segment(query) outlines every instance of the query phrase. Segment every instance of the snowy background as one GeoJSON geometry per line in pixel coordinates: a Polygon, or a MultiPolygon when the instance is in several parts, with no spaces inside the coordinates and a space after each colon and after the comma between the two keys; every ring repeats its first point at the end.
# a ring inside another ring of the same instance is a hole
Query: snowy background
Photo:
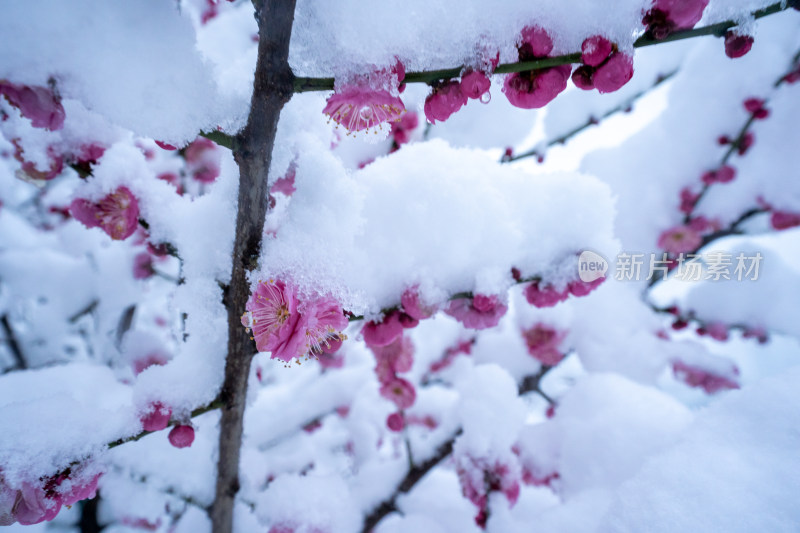
{"type": "MultiPolygon", "coordinates": [[[[454,437],[453,452],[397,502],[374,532],[478,532],[477,514],[485,511],[487,532],[796,531],[800,528],[800,311],[800,230],[776,223],[776,215],[800,220],[800,86],[783,78],[800,68],[800,13],[791,9],[753,22],[746,14],[771,3],[763,0],[711,0],[698,26],[733,19],[755,38],[751,52],[735,60],[726,56],[721,38],[704,37],[632,50],[651,0],[438,1],[383,2],[298,0],[289,60],[297,76],[335,76],[338,84],[402,61],[408,71],[453,67],[499,53],[500,63],[515,62],[522,27],[536,23],[551,33],[555,54],[575,52],[586,37],[600,33],[634,56],[634,77],[621,90],[606,95],[569,87],[548,106],[532,111],[511,106],[502,91],[503,75],[493,76],[489,103],[473,100],[444,123],[426,124],[423,106],[430,87],[409,83],[400,98],[417,121],[404,142],[388,131],[348,136],[321,112],[331,91],[297,93],[282,111],[269,182],[294,175],[294,191],[274,186],[258,271],[252,279],[292,279],[301,294],[325,294],[355,316],[336,355],[289,365],[260,352],[251,367],[235,522],[236,531],[359,532],[364,516],[393,494],[411,464],[420,464],[454,437]],[[399,432],[386,421],[399,407],[382,394],[375,349],[363,341],[364,320],[380,321],[410,287],[435,308],[459,293],[493,295],[508,309],[497,326],[475,331],[442,311],[403,332],[404,351],[414,362],[400,372],[416,393],[399,432]],[[761,255],[758,279],[648,282],[649,255],[673,251],[664,233],[690,223],[693,233],[711,240],[701,253],[761,255]],[[606,281],[590,294],[543,308],[532,306],[511,270],[562,290],[577,278],[577,254],[596,251],[611,263],[606,281]],[[638,280],[616,279],[618,253],[643,254],[646,263],[638,280]],[[734,181],[705,186],[701,177],[725,163],[736,169],[734,181]],[[769,116],[753,121],[744,101],[762,99],[769,116]],[[719,138],[737,139],[744,130],[753,135],[752,147],[739,151],[719,138]],[[695,206],[681,211],[682,197],[702,192],[695,206]],[[561,144],[553,141],[594,120],[600,120],[561,144]],[[525,377],[544,375],[538,388],[524,389],[525,377]]],[[[0,82],[56,89],[64,109],[64,128],[46,131],[0,95],[0,524],[5,496],[71,469],[75,484],[99,477],[98,519],[108,533],[143,531],[210,532],[206,510],[214,500],[218,413],[191,414],[214,401],[222,384],[228,321],[219,286],[229,283],[239,174],[230,150],[198,138],[199,131],[237,132],[247,121],[258,39],[250,1],[152,0],[129,2],[0,1],[0,82]],[[127,240],[113,240],[99,228],[88,229],[69,214],[73,199],[97,201],[124,186],[138,199],[140,226],[127,240]],[[174,448],[163,431],[109,449],[108,444],[141,433],[143,419],[156,403],[170,408],[172,423],[194,427],[192,447],[174,448]],[[85,156],[92,145],[103,155],[85,156]]],[[[8,531],[75,531],[85,504],[77,504],[47,523],[9,526],[8,531]]]]}

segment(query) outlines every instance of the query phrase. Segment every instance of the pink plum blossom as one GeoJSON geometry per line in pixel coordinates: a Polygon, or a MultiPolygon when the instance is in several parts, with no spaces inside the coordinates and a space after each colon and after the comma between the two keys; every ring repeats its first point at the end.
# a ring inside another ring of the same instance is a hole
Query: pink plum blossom
{"type": "Polygon", "coordinates": [[[456,80],[450,80],[441,83],[435,86],[432,91],[426,98],[424,105],[424,112],[428,120],[434,124],[438,121],[445,121],[454,113],[467,104],[468,99],[466,94],[462,90],[460,82],[456,80]]]}
{"type": "Polygon", "coordinates": [[[467,98],[474,99],[480,99],[485,94],[489,92],[491,85],[491,81],[486,74],[478,70],[469,69],[461,78],[461,91],[467,98]]]}
{"type": "Polygon", "coordinates": [[[519,498],[520,490],[520,470],[516,461],[512,464],[497,460],[495,461],[463,455],[456,459],[456,470],[463,495],[479,509],[475,521],[481,528],[485,527],[489,494],[493,492],[501,492],[507,499],[510,505],[514,506],[519,498]]]}
{"type": "Polygon", "coordinates": [[[581,47],[582,54],[581,61],[586,65],[597,67],[607,59],[614,49],[613,45],[609,40],[604,37],[599,35],[595,35],[584,40],[581,47]]]}
{"type": "Polygon", "coordinates": [[[757,98],[749,98],[744,101],[744,106],[747,111],[752,114],[755,119],[766,119],[769,115],[769,110],[764,107],[765,103],[765,100],[757,98]]]}
{"type": "Polygon", "coordinates": [[[604,276],[590,282],[586,282],[581,280],[576,280],[569,283],[568,288],[569,293],[577,297],[582,297],[587,295],[605,281],[605,277],[604,276]]]}
{"type": "Polygon", "coordinates": [[[370,347],[376,358],[376,372],[380,381],[385,382],[390,380],[398,373],[407,372],[411,370],[413,364],[414,346],[409,336],[401,336],[391,343],[383,347],[375,346],[370,347]]]}
{"type": "Polygon", "coordinates": [[[583,64],[592,67],[597,67],[610,56],[614,49],[614,45],[607,39],[601,35],[595,35],[584,40],[581,46],[581,60],[583,64]]]}
{"type": "Polygon", "coordinates": [[[187,165],[187,169],[193,178],[202,183],[211,183],[215,181],[219,175],[221,162],[221,153],[217,144],[205,137],[199,137],[185,149],[184,155],[187,165]]]}
{"type": "Polygon", "coordinates": [[[621,53],[614,53],[601,65],[596,70],[592,78],[594,87],[601,93],[608,93],[616,91],[626,84],[633,77],[633,61],[631,56],[621,53]]]}
{"type": "MultiPolygon", "coordinates": [[[[711,394],[727,389],[736,389],[740,388],[740,384],[730,378],[716,374],[696,366],[687,364],[682,361],[674,361],[672,366],[675,377],[691,387],[702,388],[706,393],[711,394]]],[[[737,368],[733,366],[733,373],[735,376],[739,373],[737,368]]]]}
{"type": "Polygon", "coordinates": [[[665,38],[675,31],[694,27],[701,18],[704,10],[710,0],[656,0],[651,8],[645,15],[642,21],[655,39],[659,40],[665,38]]]}
{"type": "Polygon", "coordinates": [[[503,91],[511,104],[517,107],[525,109],[531,109],[544,107],[566,88],[571,70],[569,66],[562,65],[554,67],[512,74],[506,77],[504,84],[503,91]]]}
{"type": "Polygon", "coordinates": [[[371,347],[380,347],[389,345],[402,335],[404,329],[400,319],[400,312],[392,311],[387,314],[381,322],[371,321],[365,324],[362,330],[362,334],[367,345],[371,347]]]}
{"type": "Polygon", "coordinates": [[[154,274],[153,262],[153,258],[150,253],[145,251],[146,252],[141,252],[134,257],[133,274],[134,279],[146,279],[150,277],[154,274]]]}
{"type": "Polygon", "coordinates": [[[127,187],[122,186],[98,201],[94,202],[81,198],[74,199],[70,206],[70,212],[74,218],[89,228],[99,227],[115,240],[121,240],[125,239],[134,233],[138,227],[139,210],[137,199],[127,187]]]}
{"type": "Polygon", "coordinates": [[[573,71],[571,78],[575,86],[582,90],[590,90],[595,88],[593,77],[596,69],[586,65],[582,65],[573,71]]]}
{"type": "Polygon", "coordinates": [[[168,361],[167,356],[157,351],[155,352],[151,352],[143,357],[134,360],[133,365],[133,371],[135,375],[138,375],[151,366],[160,366],[165,365],[168,361]]]}
{"type": "Polygon", "coordinates": [[[195,437],[195,431],[190,425],[177,425],[169,432],[168,439],[171,445],[177,448],[191,447],[195,437]]]}
{"type": "Polygon", "coordinates": [[[524,294],[528,302],[538,308],[545,308],[554,306],[558,303],[564,301],[569,297],[569,290],[560,291],[556,289],[551,285],[542,285],[540,281],[534,281],[525,288],[524,294]]]}
{"type": "Polygon", "coordinates": [[[262,352],[271,352],[271,357],[288,362],[296,358],[322,353],[325,347],[330,346],[330,342],[344,337],[341,331],[347,327],[348,322],[339,305],[333,298],[319,297],[313,300],[302,302],[297,298],[297,290],[292,284],[279,280],[272,280],[268,282],[260,281],[246,304],[246,311],[242,317],[242,324],[253,331],[257,349],[262,352]]]}
{"type": "Polygon", "coordinates": [[[728,327],[724,324],[719,322],[712,322],[705,326],[706,333],[712,338],[718,341],[722,342],[728,340],[729,335],[728,331],[728,327]]]}
{"type": "Polygon", "coordinates": [[[384,382],[383,381],[380,391],[381,396],[391,401],[396,405],[398,409],[406,409],[412,406],[416,398],[416,392],[413,385],[408,381],[402,378],[396,376],[384,382]]]}
{"type": "Polygon", "coordinates": [[[682,225],[670,229],[663,232],[660,236],[657,243],[660,248],[665,251],[670,253],[677,254],[688,252],[698,249],[702,242],[702,237],[694,230],[688,226],[682,225]]]}
{"type": "Polygon", "coordinates": [[[168,151],[173,151],[177,150],[177,147],[171,144],[162,141],[156,140],[155,139],[155,144],[161,148],[168,151]]]}
{"type": "Polygon", "coordinates": [[[144,430],[152,432],[161,430],[167,427],[172,413],[171,408],[165,406],[159,402],[154,402],[148,409],[148,410],[141,418],[142,425],[144,430]]]}
{"type": "Polygon", "coordinates": [[[754,142],[754,133],[747,131],[737,143],[737,151],[739,155],[745,155],[754,142]]]}
{"type": "Polygon", "coordinates": [[[8,487],[0,474],[0,525],[10,525],[16,522],[22,525],[31,525],[52,520],[57,516],[62,506],[71,506],[81,500],[92,498],[96,495],[97,484],[101,474],[88,474],[81,472],[81,467],[73,467],[57,475],[34,482],[24,481],[18,490],[8,487]]]}
{"type": "Polygon", "coordinates": [[[688,188],[684,187],[680,193],[680,211],[687,214],[692,212],[696,204],[700,197],[700,194],[692,191],[688,188]]]}
{"type": "Polygon", "coordinates": [[[736,169],[729,165],[724,165],[714,171],[709,171],[703,174],[701,178],[702,182],[707,185],[711,185],[715,183],[727,183],[733,180],[736,175],[736,169]]]}
{"type": "Polygon", "coordinates": [[[524,27],[521,32],[521,43],[519,47],[520,54],[534,58],[539,58],[549,56],[553,49],[553,42],[548,32],[540,26],[535,25],[524,27]]]}
{"type": "Polygon", "coordinates": [[[356,132],[371,129],[380,125],[385,122],[392,122],[398,120],[406,110],[401,98],[392,95],[386,90],[376,90],[355,85],[347,87],[335,93],[329,97],[323,112],[338,124],[342,125],[350,132],[356,132]]]}
{"type": "Polygon", "coordinates": [[[496,326],[507,311],[507,306],[498,299],[497,295],[488,295],[478,294],[471,298],[458,298],[450,302],[444,310],[444,312],[462,323],[465,327],[473,329],[484,329],[496,326]]]}
{"type": "Polygon", "coordinates": [[[33,126],[39,128],[45,128],[52,131],[62,129],[65,118],[65,112],[59,97],[51,90],[45,87],[20,85],[0,79],[0,96],[4,96],[12,106],[16,107],[24,117],[30,119],[33,126]]]}
{"type": "Polygon", "coordinates": [[[537,323],[531,327],[522,331],[523,338],[525,341],[529,354],[546,366],[555,366],[563,359],[564,355],[559,346],[566,334],[552,327],[542,323],[537,323]]]}
{"type": "Polygon", "coordinates": [[[725,36],[724,44],[726,55],[730,58],[738,58],[747,54],[752,47],[754,40],[752,36],[737,33],[733,31],[728,31],[725,36]]]}
{"type": "Polygon", "coordinates": [[[436,312],[437,308],[436,306],[426,305],[421,301],[418,286],[414,286],[405,290],[401,297],[401,305],[405,313],[411,317],[418,320],[423,320],[429,318],[436,312]]]}
{"type": "Polygon", "coordinates": [[[419,118],[417,113],[413,111],[408,111],[399,120],[392,123],[391,128],[391,133],[394,141],[397,146],[400,146],[409,142],[412,134],[417,128],[419,124],[419,118]]]}
{"type": "Polygon", "coordinates": [[[773,228],[777,230],[783,230],[795,227],[800,226],[800,213],[781,211],[773,211],[770,219],[770,223],[773,228]]]}
{"type": "Polygon", "coordinates": [[[402,431],[405,426],[402,413],[398,412],[394,412],[388,416],[386,422],[387,426],[390,430],[394,432],[398,432],[402,431]]]}

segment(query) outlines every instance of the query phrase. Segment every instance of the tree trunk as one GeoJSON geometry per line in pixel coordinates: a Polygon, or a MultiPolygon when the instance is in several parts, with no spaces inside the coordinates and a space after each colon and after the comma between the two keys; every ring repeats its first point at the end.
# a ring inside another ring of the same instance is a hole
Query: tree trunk
{"type": "Polygon", "coordinates": [[[250,113],[245,129],[236,136],[234,144],[234,156],[240,170],[237,216],[231,282],[225,297],[228,314],[229,338],[224,380],[221,393],[222,401],[216,495],[211,511],[213,533],[231,533],[233,526],[234,499],[239,489],[239,465],[247,384],[251,359],[256,351],[252,340],[240,321],[250,292],[247,274],[257,266],[263,234],[263,228],[268,206],[268,190],[267,179],[280,111],[292,96],[293,76],[288,63],[288,53],[296,0],[265,0],[254,2],[259,29],[259,48],[250,113]]]}

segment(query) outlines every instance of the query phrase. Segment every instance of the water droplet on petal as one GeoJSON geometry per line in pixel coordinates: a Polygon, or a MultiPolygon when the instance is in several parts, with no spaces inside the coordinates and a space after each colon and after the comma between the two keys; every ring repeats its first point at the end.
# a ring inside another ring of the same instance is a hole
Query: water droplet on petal
{"type": "Polygon", "coordinates": [[[480,99],[481,103],[485,104],[489,103],[491,99],[491,95],[489,91],[488,91],[481,95],[480,99]]]}

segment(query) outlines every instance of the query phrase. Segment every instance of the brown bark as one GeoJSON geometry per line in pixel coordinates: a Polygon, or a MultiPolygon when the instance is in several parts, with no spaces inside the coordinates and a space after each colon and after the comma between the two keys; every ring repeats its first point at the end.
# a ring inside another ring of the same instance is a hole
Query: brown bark
{"type": "Polygon", "coordinates": [[[224,380],[220,397],[223,403],[221,412],[216,495],[211,511],[213,533],[230,533],[233,528],[234,499],[239,489],[239,464],[247,383],[251,360],[256,350],[253,342],[240,321],[250,292],[247,274],[257,266],[263,234],[263,228],[268,206],[268,190],[267,179],[280,111],[293,93],[293,75],[288,63],[289,44],[294,16],[295,0],[266,0],[254,3],[259,29],[259,48],[250,113],[246,127],[234,138],[234,156],[240,170],[238,206],[231,281],[225,297],[228,314],[229,338],[224,380]]]}

